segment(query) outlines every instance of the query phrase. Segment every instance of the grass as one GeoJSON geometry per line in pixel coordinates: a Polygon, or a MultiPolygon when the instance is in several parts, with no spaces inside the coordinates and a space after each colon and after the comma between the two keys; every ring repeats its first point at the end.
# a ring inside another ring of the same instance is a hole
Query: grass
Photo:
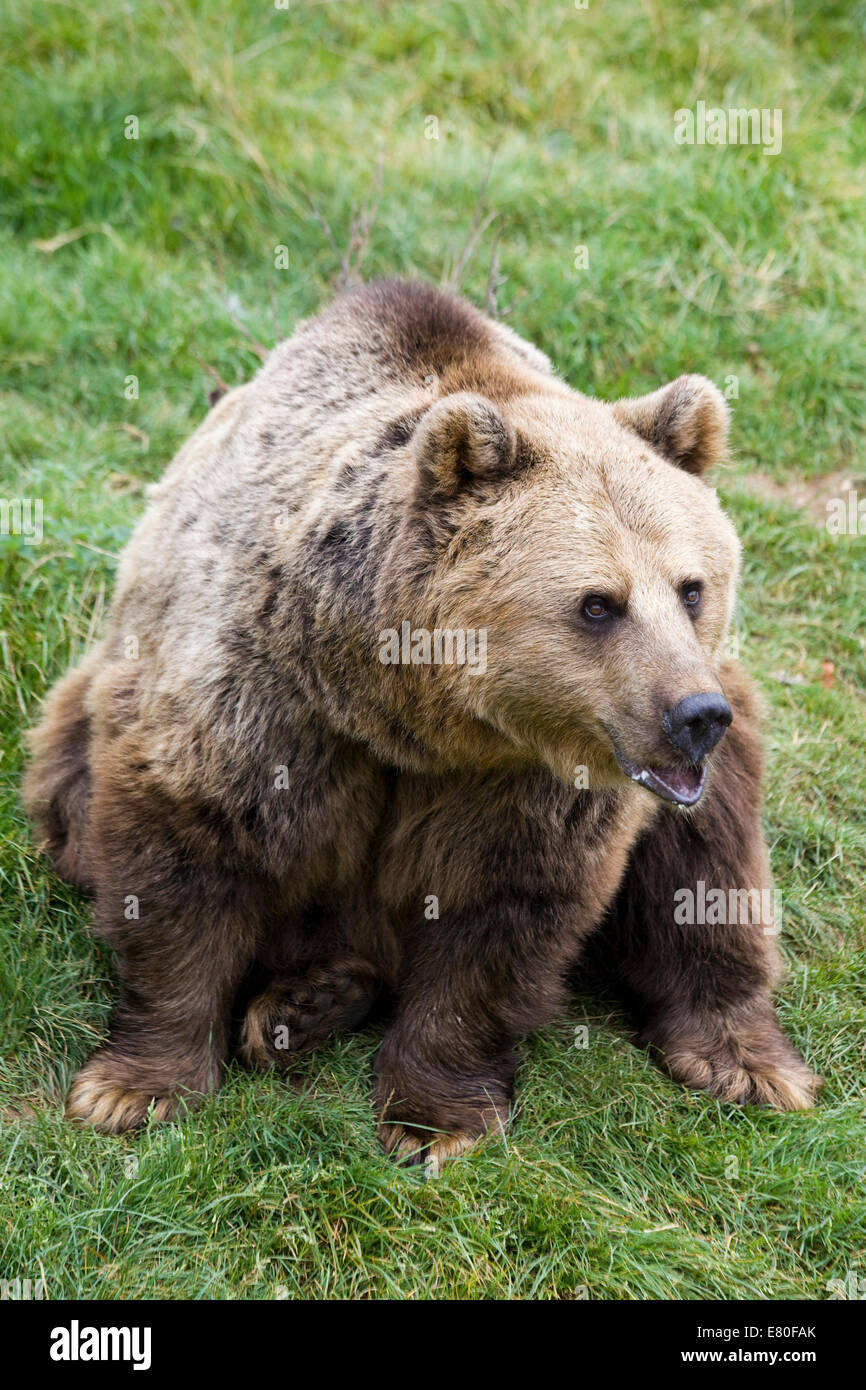
{"type": "Polygon", "coordinates": [[[0,997],[5,1048],[0,1074],[0,1278],[44,1278],[50,1297],[825,1299],[830,1278],[866,1277],[864,1186],[864,881],[866,866],[866,536],[833,538],[785,499],[791,479],[808,479],[837,496],[841,477],[864,480],[866,141],[861,63],[864,3],[595,5],[304,3],[288,8],[183,0],[34,4],[0,14],[4,83],[0,129],[0,332],[2,336],[0,496],[44,499],[44,541],[1,536],[0,997]],[[483,304],[494,251],[507,321],[546,349],[573,386],[606,397],[649,389],[687,369],[736,385],[733,461],[717,478],[748,555],[737,627],[742,659],[761,684],[769,707],[767,826],[784,907],[784,949],[791,970],[779,1004],[787,1030],[828,1083],[816,1113],[788,1116],[729,1108],[671,1085],[632,1044],[611,1002],[580,996],[564,1021],[527,1043],[508,1148],[494,1145],[451,1166],[436,1183],[394,1169],[376,1150],[369,1099],[374,1033],[339,1040],[302,1064],[296,1086],[232,1070],[223,1091],[188,1122],[117,1140],[70,1128],[59,1110],[68,1081],[104,1028],[112,995],[110,958],[87,934],[87,908],[38,857],[18,801],[23,729],[33,722],[41,696],[99,628],[118,553],[143,507],[143,491],[203,414],[213,385],[249,378],[258,354],[328,295],[359,210],[373,203],[381,166],[378,206],[361,263],[364,275],[402,272],[438,279],[487,220],[461,276],[463,292],[483,304]],[[673,112],[698,102],[784,109],[783,152],[673,144],[673,112]],[[589,247],[589,268],[574,269],[575,245],[589,247]],[[577,1024],[588,1024],[588,1048],[574,1047],[577,1024]],[[138,116],[139,139],[123,138],[128,116],[138,116]],[[427,117],[438,118],[439,140],[424,138],[427,117]]]}

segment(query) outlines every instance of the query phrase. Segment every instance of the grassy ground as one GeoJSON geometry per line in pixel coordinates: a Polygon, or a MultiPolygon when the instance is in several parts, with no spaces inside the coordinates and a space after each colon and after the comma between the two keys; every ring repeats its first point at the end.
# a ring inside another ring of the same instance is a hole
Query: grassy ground
{"type": "Polygon", "coordinates": [[[2,61],[0,292],[2,454],[0,496],[44,499],[44,540],[0,537],[2,988],[0,1277],[45,1278],[50,1297],[581,1297],[621,1299],[826,1297],[829,1279],[866,1276],[864,1197],[864,870],[866,866],[866,536],[830,538],[790,490],[803,481],[816,512],[852,478],[866,498],[863,419],[866,147],[861,59],[866,16],[864,3],[639,3],[454,4],[258,3],[33,3],[0,18],[2,61]],[[783,1022],[827,1084],[820,1108],[808,1116],[736,1111],[671,1085],[632,1045],[614,1005],[581,996],[565,1021],[527,1044],[508,1151],[495,1146],[453,1165],[435,1184],[393,1169],[376,1150],[369,1100],[373,1033],[339,1041],[303,1064],[299,1088],[238,1072],[194,1120],[118,1141],[68,1127],[59,1110],[68,1081],[105,1026],[111,995],[110,959],[87,935],[87,907],[38,858],[17,799],[22,733],[42,694],[98,629],[118,552],[143,506],[143,491],[206,409],[208,390],[249,377],[258,354],[329,293],[347,248],[365,275],[408,271],[437,280],[450,271],[480,304],[492,283],[510,324],[545,347],[574,386],[606,397],[651,388],[687,369],[737,381],[733,461],[717,480],[748,548],[737,637],[770,705],[767,824],[785,908],[783,1022]],[[696,104],[783,108],[783,152],[673,144],[673,112],[696,104]],[[589,1047],[574,1047],[574,1026],[586,1023],[589,1047]],[[589,248],[589,268],[575,269],[575,246],[589,248]]]}

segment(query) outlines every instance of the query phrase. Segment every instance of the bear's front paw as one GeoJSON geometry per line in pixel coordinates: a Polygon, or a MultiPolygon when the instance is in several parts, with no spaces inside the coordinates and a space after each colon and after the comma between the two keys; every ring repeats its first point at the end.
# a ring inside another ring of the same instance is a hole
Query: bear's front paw
{"type": "Polygon", "coordinates": [[[427,1070],[406,1058],[400,1073],[381,1070],[382,1056],[380,1052],[376,1094],[379,1138],[385,1151],[398,1163],[405,1166],[424,1165],[431,1176],[437,1174],[444,1162],[457,1157],[490,1135],[503,1135],[508,1114],[508,1082],[493,1070],[485,1076],[460,1076],[436,1070],[427,1070]]]}
{"type": "Polygon", "coordinates": [[[154,1094],[154,1089],[131,1085],[111,1059],[97,1055],[84,1066],[75,1079],[68,1095],[65,1113],[66,1118],[88,1124],[102,1132],[116,1134],[143,1127],[151,1115],[158,1121],[170,1120],[193,1106],[202,1097],[193,1091],[185,1092],[180,1088],[165,1094],[154,1094]]]}
{"type": "Polygon", "coordinates": [[[694,1089],[704,1090],[721,1100],[746,1105],[765,1105],[785,1112],[813,1108],[823,1081],[810,1070],[800,1055],[783,1034],[772,1010],[719,1019],[710,1024],[691,1019],[674,1027],[652,1029],[645,1037],[673,1079],[694,1089]]]}

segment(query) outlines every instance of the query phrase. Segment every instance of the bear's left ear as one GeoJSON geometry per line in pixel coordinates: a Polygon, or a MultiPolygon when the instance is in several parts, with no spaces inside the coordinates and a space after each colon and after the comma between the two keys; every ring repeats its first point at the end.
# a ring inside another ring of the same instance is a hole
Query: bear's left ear
{"type": "Polygon", "coordinates": [[[724,455],[729,425],[729,411],[726,401],[714,383],[701,375],[688,374],[645,396],[620,400],[610,405],[614,416],[623,425],[633,430],[669,461],[693,474],[701,474],[724,455]]]}

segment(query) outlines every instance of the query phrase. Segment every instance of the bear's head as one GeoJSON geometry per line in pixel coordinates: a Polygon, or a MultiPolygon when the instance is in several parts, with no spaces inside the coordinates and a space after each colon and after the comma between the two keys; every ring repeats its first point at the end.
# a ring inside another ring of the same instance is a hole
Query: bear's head
{"type": "Polygon", "coordinates": [[[603,404],[562,388],[495,401],[467,391],[445,396],[425,413],[412,443],[417,475],[413,512],[430,554],[422,621],[428,629],[468,635],[470,659],[445,663],[427,688],[460,712],[463,728],[475,727],[479,748],[544,763],[561,779],[576,786],[610,787],[629,777],[666,801],[694,805],[703,793],[708,759],[732,718],[718,675],[735,600],[740,550],[735,532],[702,474],[724,453],[728,408],[716,387],[704,377],[687,375],[645,397],[603,404]]]}

